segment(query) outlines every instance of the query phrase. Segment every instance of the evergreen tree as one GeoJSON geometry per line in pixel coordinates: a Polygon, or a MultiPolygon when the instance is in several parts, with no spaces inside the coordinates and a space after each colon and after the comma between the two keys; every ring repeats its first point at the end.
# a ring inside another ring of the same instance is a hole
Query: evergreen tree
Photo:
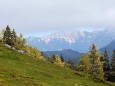
{"type": "Polygon", "coordinates": [[[74,61],[71,59],[70,58],[67,62],[67,67],[68,67],[74,70],[76,68],[74,64],[74,61]]]}
{"type": "Polygon", "coordinates": [[[60,58],[63,63],[64,61],[64,59],[62,53],[60,57],[60,58]]]}
{"type": "Polygon", "coordinates": [[[74,64],[74,63],[72,59],[69,59],[67,63],[71,65],[72,67],[74,64]]]}
{"type": "Polygon", "coordinates": [[[111,67],[113,72],[115,72],[115,50],[113,50],[113,53],[111,61],[111,67]]]}
{"type": "Polygon", "coordinates": [[[4,42],[5,43],[9,45],[11,45],[11,33],[10,28],[11,27],[7,26],[5,31],[4,34],[3,38],[4,42]]]}
{"type": "Polygon", "coordinates": [[[22,34],[21,33],[19,37],[16,37],[15,49],[16,48],[18,50],[22,50],[26,52],[28,50],[25,50],[30,48],[27,46],[26,39],[24,39],[22,34]]]}
{"type": "Polygon", "coordinates": [[[103,62],[104,62],[104,55],[102,54],[100,58],[100,61],[103,62]]]}
{"type": "Polygon", "coordinates": [[[91,68],[91,66],[90,59],[88,54],[86,54],[82,56],[81,55],[77,68],[78,71],[82,71],[86,73],[89,73],[91,68]]]}
{"type": "Polygon", "coordinates": [[[91,65],[91,68],[89,73],[95,78],[99,79],[104,80],[104,76],[103,67],[103,63],[100,61],[101,55],[97,49],[95,44],[92,44],[89,54],[90,61],[91,65]]]}
{"type": "Polygon", "coordinates": [[[19,37],[22,39],[23,39],[23,34],[21,32],[19,37]]]}
{"type": "Polygon", "coordinates": [[[26,39],[24,39],[22,33],[20,33],[19,40],[20,38],[21,45],[19,46],[23,47],[26,46],[26,39]]]}
{"type": "Polygon", "coordinates": [[[105,79],[107,80],[110,74],[110,69],[109,58],[107,50],[105,49],[103,57],[103,70],[105,74],[104,75],[105,79]]]}
{"type": "Polygon", "coordinates": [[[56,56],[54,54],[52,57],[52,62],[53,64],[56,60],[56,56]]]}
{"type": "Polygon", "coordinates": [[[13,29],[12,33],[11,34],[11,46],[14,47],[16,42],[17,37],[16,34],[15,30],[13,29]]]}

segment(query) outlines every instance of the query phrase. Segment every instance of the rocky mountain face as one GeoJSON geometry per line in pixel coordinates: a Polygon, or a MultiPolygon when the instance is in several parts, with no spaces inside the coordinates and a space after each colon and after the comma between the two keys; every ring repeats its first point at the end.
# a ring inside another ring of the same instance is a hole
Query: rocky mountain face
{"type": "Polygon", "coordinates": [[[44,36],[45,37],[29,37],[25,39],[27,39],[27,43],[32,46],[34,47],[38,47],[40,49],[38,50],[45,51],[57,51],[67,49],[69,49],[80,52],[80,53],[84,53],[88,51],[91,44],[94,43],[97,45],[98,49],[103,47],[107,45],[113,40],[114,40],[115,37],[113,33],[112,35],[108,30],[104,30],[102,31],[87,32],[85,31],[72,31],[68,32],[68,31],[63,32],[59,32],[44,36]]]}

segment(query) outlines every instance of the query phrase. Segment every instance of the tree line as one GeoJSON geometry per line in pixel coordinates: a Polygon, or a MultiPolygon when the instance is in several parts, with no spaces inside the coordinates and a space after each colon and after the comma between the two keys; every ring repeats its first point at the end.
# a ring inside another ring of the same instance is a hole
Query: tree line
{"type": "Polygon", "coordinates": [[[96,47],[96,45],[94,44],[92,44],[90,49],[88,53],[84,54],[80,59],[78,64],[76,68],[77,71],[81,71],[90,75],[93,76],[94,79],[104,80],[111,81],[115,81],[115,50],[113,50],[113,54],[111,58],[111,61],[110,59],[107,51],[105,48],[104,54],[101,54],[96,47]]]}
{"type": "Polygon", "coordinates": [[[41,52],[36,48],[34,48],[28,45],[25,38],[24,39],[22,34],[21,34],[18,36],[14,29],[12,31],[8,25],[6,28],[2,30],[0,40],[1,44],[6,44],[12,47],[10,48],[12,49],[16,49],[14,50],[20,51],[29,55],[30,56],[35,57],[40,59],[45,60],[45,59],[41,52]]]}
{"type": "MultiPolygon", "coordinates": [[[[27,44],[26,39],[23,37],[22,32],[18,37],[17,34],[14,29],[12,31],[11,29],[7,24],[7,27],[1,31],[0,41],[2,44],[6,44],[10,46],[11,46],[11,48],[27,54],[30,56],[38,58],[44,60],[46,60],[44,56],[43,57],[43,53],[39,51],[36,47],[32,47],[27,44]]],[[[51,63],[53,63],[60,66],[64,67],[65,66],[65,62],[63,57],[62,54],[60,58],[58,55],[52,55],[54,56],[49,56],[48,60],[47,61],[51,63]]]]}

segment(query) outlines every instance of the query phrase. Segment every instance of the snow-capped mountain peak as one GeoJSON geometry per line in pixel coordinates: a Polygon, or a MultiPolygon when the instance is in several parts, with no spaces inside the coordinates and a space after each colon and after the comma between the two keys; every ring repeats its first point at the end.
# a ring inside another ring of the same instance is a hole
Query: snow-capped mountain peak
{"type": "Polygon", "coordinates": [[[42,51],[56,51],[62,49],[60,50],[66,49],[70,49],[81,52],[87,52],[89,50],[89,46],[93,43],[97,44],[98,48],[104,47],[105,46],[111,42],[115,37],[112,35],[114,34],[112,34],[106,30],[102,30],[104,31],[96,31],[92,32],[82,31],[73,31],[67,32],[69,31],[61,32],[54,33],[50,35],[49,35],[39,38],[27,38],[28,45],[29,43],[32,46],[37,47],[42,51]]]}
{"type": "Polygon", "coordinates": [[[75,43],[75,39],[76,40],[80,38],[84,38],[85,36],[85,32],[81,31],[71,32],[73,31],[69,32],[59,32],[46,36],[42,37],[41,39],[43,42],[44,40],[46,44],[47,43],[55,39],[60,40],[64,40],[69,43],[72,44],[70,43],[75,43]]]}

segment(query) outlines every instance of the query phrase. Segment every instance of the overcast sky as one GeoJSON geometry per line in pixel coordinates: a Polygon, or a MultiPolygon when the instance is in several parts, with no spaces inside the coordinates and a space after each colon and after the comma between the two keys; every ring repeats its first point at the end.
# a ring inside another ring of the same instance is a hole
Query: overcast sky
{"type": "Polygon", "coordinates": [[[29,35],[38,34],[38,33],[41,35],[61,30],[74,30],[78,28],[82,29],[83,30],[96,30],[101,29],[106,27],[109,28],[114,28],[115,26],[115,0],[0,0],[0,28],[4,28],[7,25],[14,29],[18,32],[22,32],[24,34],[29,35]]]}

